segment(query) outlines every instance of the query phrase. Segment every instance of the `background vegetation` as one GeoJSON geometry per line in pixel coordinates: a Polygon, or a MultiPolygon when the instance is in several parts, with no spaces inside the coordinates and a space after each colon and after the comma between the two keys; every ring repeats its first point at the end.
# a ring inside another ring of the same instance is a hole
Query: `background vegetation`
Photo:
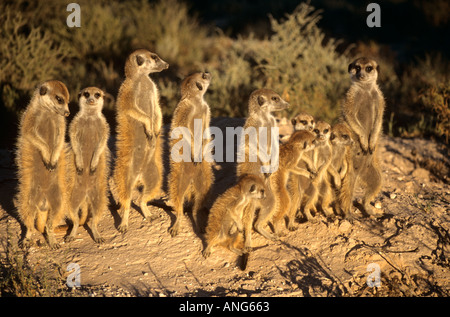
{"type": "Polygon", "coordinates": [[[109,98],[104,111],[114,132],[114,100],[123,78],[124,59],[134,49],[143,47],[156,52],[171,65],[169,70],[153,75],[160,89],[165,122],[170,122],[171,115],[179,99],[179,85],[183,78],[193,72],[206,70],[212,73],[213,81],[206,96],[214,116],[226,116],[237,117],[246,115],[248,95],[255,89],[265,87],[274,89],[291,103],[291,109],[282,115],[291,116],[300,111],[307,111],[319,118],[333,123],[337,119],[341,100],[350,83],[346,70],[348,63],[357,56],[366,55],[376,58],[381,66],[380,84],[386,97],[385,132],[391,135],[409,137],[416,136],[441,138],[447,144],[450,133],[448,44],[446,40],[449,33],[448,2],[443,0],[423,1],[382,1],[382,27],[370,29],[366,25],[366,3],[362,1],[336,1],[321,0],[304,3],[297,1],[265,1],[251,2],[231,0],[217,1],[150,1],[142,0],[120,1],[77,1],[81,8],[81,28],[69,28],[66,24],[68,0],[32,1],[1,1],[0,9],[0,107],[2,147],[12,147],[15,141],[18,117],[28,103],[33,89],[43,80],[56,79],[66,82],[71,94],[70,108],[72,115],[77,112],[76,95],[81,88],[93,85],[106,90],[109,98]]]}

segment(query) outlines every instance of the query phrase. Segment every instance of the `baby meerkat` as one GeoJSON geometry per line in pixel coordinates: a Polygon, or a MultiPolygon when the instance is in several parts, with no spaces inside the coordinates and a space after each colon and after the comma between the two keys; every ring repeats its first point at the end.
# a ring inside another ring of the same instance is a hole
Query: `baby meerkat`
{"type": "Polygon", "coordinates": [[[310,186],[307,188],[306,193],[308,196],[303,211],[308,220],[314,220],[310,210],[314,209],[319,200],[322,196],[321,208],[327,217],[331,217],[333,213],[329,206],[331,192],[324,182],[326,182],[327,172],[329,166],[331,162],[332,154],[332,149],[329,140],[331,132],[331,126],[327,123],[323,121],[318,121],[315,125],[314,131],[317,141],[316,146],[313,152],[313,165],[317,172],[316,173],[314,179],[310,182],[310,186]]]}
{"type": "MultiPolygon", "coordinates": [[[[314,149],[316,142],[316,137],[312,132],[306,131],[296,131],[291,136],[288,141],[280,146],[279,159],[279,168],[270,177],[270,181],[271,187],[275,196],[275,205],[272,212],[273,219],[270,214],[266,220],[272,220],[275,234],[279,235],[280,229],[280,223],[288,213],[290,209],[291,199],[288,191],[286,187],[290,175],[301,175],[309,178],[311,173],[306,170],[297,166],[305,153],[314,149]]],[[[291,229],[293,225],[293,218],[288,216],[288,220],[287,227],[291,229]]]]}
{"type": "Polygon", "coordinates": [[[183,215],[183,207],[186,198],[194,199],[193,214],[194,222],[196,229],[202,230],[199,220],[199,212],[205,206],[214,178],[212,163],[203,157],[204,151],[208,144],[203,138],[208,134],[210,122],[210,110],[209,106],[204,99],[204,95],[208,88],[211,80],[211,75],[208,73],[196,73],[183,80],[181,87],[181,99],[174,112],[171,124],[171,154],[169,178],[169,197],[177,219],[169,230],[171,236],[177,235],[180,227],[181,219],[183,215]],[[183,160],[184,155],[183,150],[189,150],[191,154],[187,156],[187,161],[183,160]],[[179,129],[184,129],[185,133],[177,137],[177,132],[184,131],[179,129]],[[177,148],[179,144],[185,144],[186,146],[179,148],[177,153],[177,148]]]}
{"type": "Polygon", "coordinates": [[[370,204],[372,199],[374,199],[381,189],[382,177],[377,150],[379,137],[381,133],[383,115],[385,106],[384,97],[376,82],[379,74],[379,67],[376,61],[365,57],[357,59],[349,65],[348,69],[352,82],[352,84],[347,93],[342,108],[342,120],[349,128],[352,132],[352,138],[356,144],[352,146],[351,157],[352,164],[342,185],[339,205],[344,215],[350,215],[355,185],[359,179],[365,184],[365,190],[363,200],[363,207],[365,212],[369,215],[375,216],[374,208],[370,204]]]}
{"type": "MultiPolygon", "coordinates": [[[[303,194],[307,186],[309,186],[311,176],[315,175],[316,171],[313,165],[312,156],[314,151],[310,151],[303,154],[301,159],[298,164],[298,167],[308,170],[311,174],[309,177],[295,174],[291,174],[288,180],[287,189],[288,190],[291,202],[288,212],[288,229],[292,231],[296,229],[295,222],[295,217],[303,199],[303,194]]],[[[295,116],[291,121],[295,131],[313,131],[315,126],[315,121],[314,117],[307,113],[303,112],[295,116]]]]}
{"type": "Polygon", "coordinates": [[[243,254],[242,246],[238,246],[242,241],[243,230],[246,225],[245,221],[249,218],[244,217],[244,213],[245,207],[253,201],[263,199],[267,189],[261,176],[247,174],[239,178],[237,184],[230,188],[217,198],[212,207],[209,216],[205,234],[206,246],[202,254],[205,258],[209,257],[214,246],[219,245],[224,246],[239,255],[243,254]]]}
{"type": "Polygon", "coordinates": [[[84,223],[87,217],[89,217],[89,225],[95,242],[103,244],[104,240],[99,233],[97,227],[98,222],[103,213],[107,209],[108,201],[107,183],[109,172],[109,159],[110,155],[107,147],[107,143],[109,136],[109,126],[102,112],[104,101],[104,92],[96,87],[89,87],[82,90],[78,95],[80,110],[69,125],[70,151],[68,162],[69,186],[68,186],[71,217],[73,226],[69,235],[64,238],[66,242],[70,241],[74,239],[79,225],[84,223]],[[79,214],[80,207],[83,214],[79,214]]]}
{"type": "Polygon", "coordinates": [[[54,236],[54,228],[65,215],[64,211],[67,200],[66,182],[65,178],[66,160],[64,149],[66,122],[65,117],[69,116],[69,93],[67,88],[61,81],[46,81],[36,89],[28,106],[21,118],[16,153],[16,163],[18,170],[18,192],[15,200],[19,216],[25,228],[25,232],[21,241],[21,245],[29,245],[32,231],[36,227],[44,235],[51,249],[60,248],[54,236]]]}
{"type": "Polygon", "coordinates": [[[117,138],[116,145],[117,151],[113,176],[114,188],[110,191],[117,194],[115,198],[120,205],[122,218],[118,230],[123,233],[127,230],[133,190],[140,188],[140,197],[139,206],[145,219],[153,218],[147,205],[148,201],[157,198],[161,191],[163,167],[162,160],[161,138],[159,138],[162,122],[162,114],[159,102],[159,93],[156,85],[149,75],[166,69],[170,66],[156,54],[146,50],[140,49],[130,54],[125,64],[125,79],[120,88],[117,99],[117,138]]]}

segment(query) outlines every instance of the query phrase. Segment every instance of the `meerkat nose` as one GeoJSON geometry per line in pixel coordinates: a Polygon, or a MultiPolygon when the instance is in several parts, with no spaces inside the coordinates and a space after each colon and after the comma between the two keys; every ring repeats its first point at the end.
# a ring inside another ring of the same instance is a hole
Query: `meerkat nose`
{"type": "Polygon", "coordinates": [[[64,116],[67,117],[71,114],[70,113],[67,109],[64,113],[64,116]]]}

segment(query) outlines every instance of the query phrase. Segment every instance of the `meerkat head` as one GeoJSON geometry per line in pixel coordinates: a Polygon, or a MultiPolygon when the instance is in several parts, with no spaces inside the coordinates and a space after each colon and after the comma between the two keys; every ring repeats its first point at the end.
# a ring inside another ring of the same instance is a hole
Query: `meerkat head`
{"type": "Polygon", "coordinates": [[[345,146],[354,144],[354,142],[351,136],[351,132],[349,128],[344,124],[342,123],[337,123],[339,124],[335,124],[332,128],[330,137],[330,141],[332,145],[343,145],[345,146]]]}
{"type": "Polygon", "coordinates": [[[104,102],[104,93],[101,89],[94,87],[87,87],[79,92],[78,97],[80,109],[83,113],[98,113],[102,110],[104,102]]]}
{"type": "Polygon", "coordinates": [[[294,117],[291,121],[291,122],[294,128],[294,131],[306,130],[307,131],[313,131],[315,125],[315,121],[313,117],[310,115],[306,113],[301,113],[294,117]]]}
{"type": "Polygon", "coordinates": [[[305,130],[298,130],[300,131],[295,131],[291,136],[288,142],[292,144],[297,148],[302,151],[309,151],[315,148],[317,142],[316,139],[316,135],[313,133],[309,131],[305,130]]]}
{"type": "Polygon", "coordinates": [[[251,199],[260,199],[265,198],[266,194],[266,187],[261,177],[260,177],[256,175],[250,175],[248,174],[241,177],[239,182],[241,185],[242,194],[251,199]]]}
{"type": "Polygon", "coordinates": [[[39,103],[48,109],[55,112],[60,115],[66,117],[70,114],[68,106],[69,98],[69,93],[67,88],[64,83],[54,80],[52,81],[47,81],[41,84],[37,90],[38,92],[39,103]]]}
{"type": "Polygon", "coordinates": [[[181,87],[181,96],[194,95],[198,95],[203,96],[208,88],[211,81],[211,74],[207,72],[198,72],[200,73],[195,73],[189,76],[182,82],[181,87]]]}
{"type": "Polygon", "coordinates": [[[249,112],[259,112],[261,111],[266,113],[276,111],[280,111],[289,108],[289,104],[280,97],[277,93],[272,90],[268,89],[258,89],[253,92],[250,97],[249,108],[249,112]]]}
{"type": "Polygon", "coordinates": [[[330,137],[331,131],[331,126],[327,123],[323,121],[318,121],[317,123],[316,121],[315,127],[313,131],[316,135],[316,139],[322,144],[328,141],[330,137]]]}
{"type": "Polygon", "coordinates": [[[360,83],[365,84],[372,84],[376,82],[380,70],[379,66],[375,60],[364,57],[361,57],[352,62],[348,67],[348,71],[351,77],[352,82],[360,83]]]}
{"type": "Polygon", "coordinates": [[[168,68],[169,64],[161,59],[158,55],[147,50],[143,49],[139,49],[130,54],[125,64],[125,74],[128,78],[138,74],[140,75],[142,74],[147,75],[152,73],[159,72],[168,68]]]}

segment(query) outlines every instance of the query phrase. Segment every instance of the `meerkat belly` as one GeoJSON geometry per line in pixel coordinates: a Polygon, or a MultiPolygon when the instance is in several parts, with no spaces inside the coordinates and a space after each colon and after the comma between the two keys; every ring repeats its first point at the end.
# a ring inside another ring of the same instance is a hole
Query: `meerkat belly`
{"type": "Polygon", "coordinates": [[[363,91],[365,92],[360,92],[357,96],[356,100],[358,100],[359,106],[359,110],[357,114],[357,117],[362,127],[366,133],[367,136],[371,130],[374,123],[374,115],[375,117],[374,110],[375,108],[374,101],[370,93],[363,91]]]}
{"type": "Polygon", "coordinates": [[[100,131],[98,131],[101,122],[94,120],[86,120],[83,126],[84,128],[80,133],[80,140],[81,151],[83,159],[84,167],[85,170],[89,170],[91,161],[94,153],[100,141],[101,136],[100,135],[100,131]]]}

